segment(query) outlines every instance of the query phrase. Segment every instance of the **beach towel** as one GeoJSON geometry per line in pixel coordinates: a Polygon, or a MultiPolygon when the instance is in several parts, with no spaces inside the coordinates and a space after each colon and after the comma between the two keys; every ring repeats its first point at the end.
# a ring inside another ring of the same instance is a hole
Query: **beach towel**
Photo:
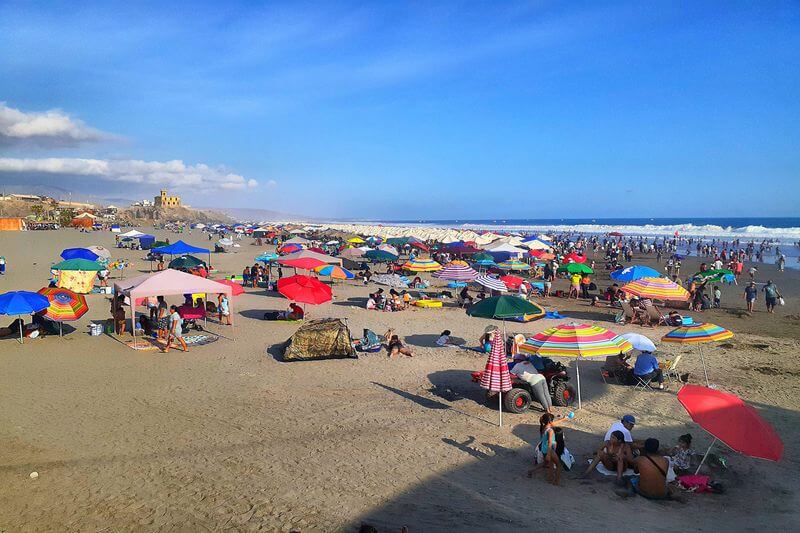
{"type": "Polygon", "coordinates": [[[567,318],[566,316],[562,315],[557,311],[547,311],[544,318],[549,319],[562,319],[567,318]]]}
{"type": "MultiPolygon", "coordinates": [[[[604,466],[602,462],[601,462],[596,465],[596,471],[597,471],[605,476],[616,476],[616,471],[610,471],[604,466]]],[[[623,472],[623,476],[637,476],[633,469],[629,468],[623,472]]],[[[593,460],[589,459],[587,464],[591,464],[593,460]]]]}

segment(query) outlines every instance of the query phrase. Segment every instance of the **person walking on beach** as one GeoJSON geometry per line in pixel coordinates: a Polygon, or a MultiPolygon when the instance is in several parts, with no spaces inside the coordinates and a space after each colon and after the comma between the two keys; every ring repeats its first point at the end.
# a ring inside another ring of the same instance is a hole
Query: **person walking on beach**
{"type": "Polygon", "coordinates": [[[757,296],[758,292],[756,286],[755,281],[751,281],[745,288],[744,293],[744,297],[746,300],[747,310],[748,314],[752,314],[754,311],[754,306],[757,296]]]}
{"type": "Polygon", "coordinates": [[[774,309],[778,302],[778,300],[781,296],[776,285],[770,280],[766,284],[762,289],[765,294],[767,311],[770,313],[774,313],[774,309]]]}
{"type": "Polygon", "coordinates": [[[183,337],[183,320],[178,311],[178,307],[173,304],[170,308],[171,313],[169,318],[170,324],[170,330],[167,338],[165,348],[161,351],[167,354],[174,340],[176,341],[181,345],[183,352],[188,352],[188,347],[186,342],[183,337]]]}
{"type": "Polygon", "coordinates": [[[0,275],[5,275],[6,267],[6,260],[4,256],[0,256],[0,275]]]}
{"type": "Polygon", "coordinates": [[[219,302],[218,308],[219,322],[221,324],[231,325],[230,319],[229,302],[227,296],[224,294],[220,294],[218,302],[219,302]]]}

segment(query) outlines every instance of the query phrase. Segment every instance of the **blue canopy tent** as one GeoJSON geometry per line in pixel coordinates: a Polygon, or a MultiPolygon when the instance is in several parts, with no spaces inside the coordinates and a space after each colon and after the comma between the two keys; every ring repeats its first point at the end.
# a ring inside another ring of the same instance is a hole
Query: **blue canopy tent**
{"type": "Polygon", "coordinates": [[[69,248],[63,250],[60,255],[64,260],[77,259],[83,259],[91,261],[95,261],[100,257],[89,249],[83,248],[69,248]]]}
{"type": "Polygon", "coordinates": [[[203,253],[208,254],[209,258],[208,266],[211,267],[211,251],[208,249],[197,247],[190,245],[179,239],[178,241],[169,245],[152,249],[152,251],[163,254],[176,255],[181,255],[203,253]]]}
{"type": "Polygon", "coordinates": [[[155,242],[156,237],[152,235],[146,234],[138,237],[141,249],[150,249],[155,242]]]}

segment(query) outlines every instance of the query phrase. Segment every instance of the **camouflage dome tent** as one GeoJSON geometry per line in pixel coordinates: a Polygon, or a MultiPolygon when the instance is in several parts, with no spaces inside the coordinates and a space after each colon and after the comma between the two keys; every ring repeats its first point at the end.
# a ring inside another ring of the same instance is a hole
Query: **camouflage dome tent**
{"type": "Polygon", "coordinates": [[[301,326],[288,341],[283,357],[284,361],[348,358],[358,358],[353,347],[352,347],[349,330],[345,323],[339,319],[330,318],[310,321],[301,326]]]}

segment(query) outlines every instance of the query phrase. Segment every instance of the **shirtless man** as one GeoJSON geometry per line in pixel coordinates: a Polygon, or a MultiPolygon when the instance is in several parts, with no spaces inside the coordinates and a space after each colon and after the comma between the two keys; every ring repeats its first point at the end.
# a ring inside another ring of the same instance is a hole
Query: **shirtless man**
{"type": "Polygon", "coordinates": [[[665,499],[671,497],[667,482],[667,474],[669,466],[668,460],[659,453],[659,440],[649,437],[645,442],[643,452],[634,462],[634,470],[639,474],[639,478],[631,478],[631,485],[634,492],[648,499],[665,499]]]}

